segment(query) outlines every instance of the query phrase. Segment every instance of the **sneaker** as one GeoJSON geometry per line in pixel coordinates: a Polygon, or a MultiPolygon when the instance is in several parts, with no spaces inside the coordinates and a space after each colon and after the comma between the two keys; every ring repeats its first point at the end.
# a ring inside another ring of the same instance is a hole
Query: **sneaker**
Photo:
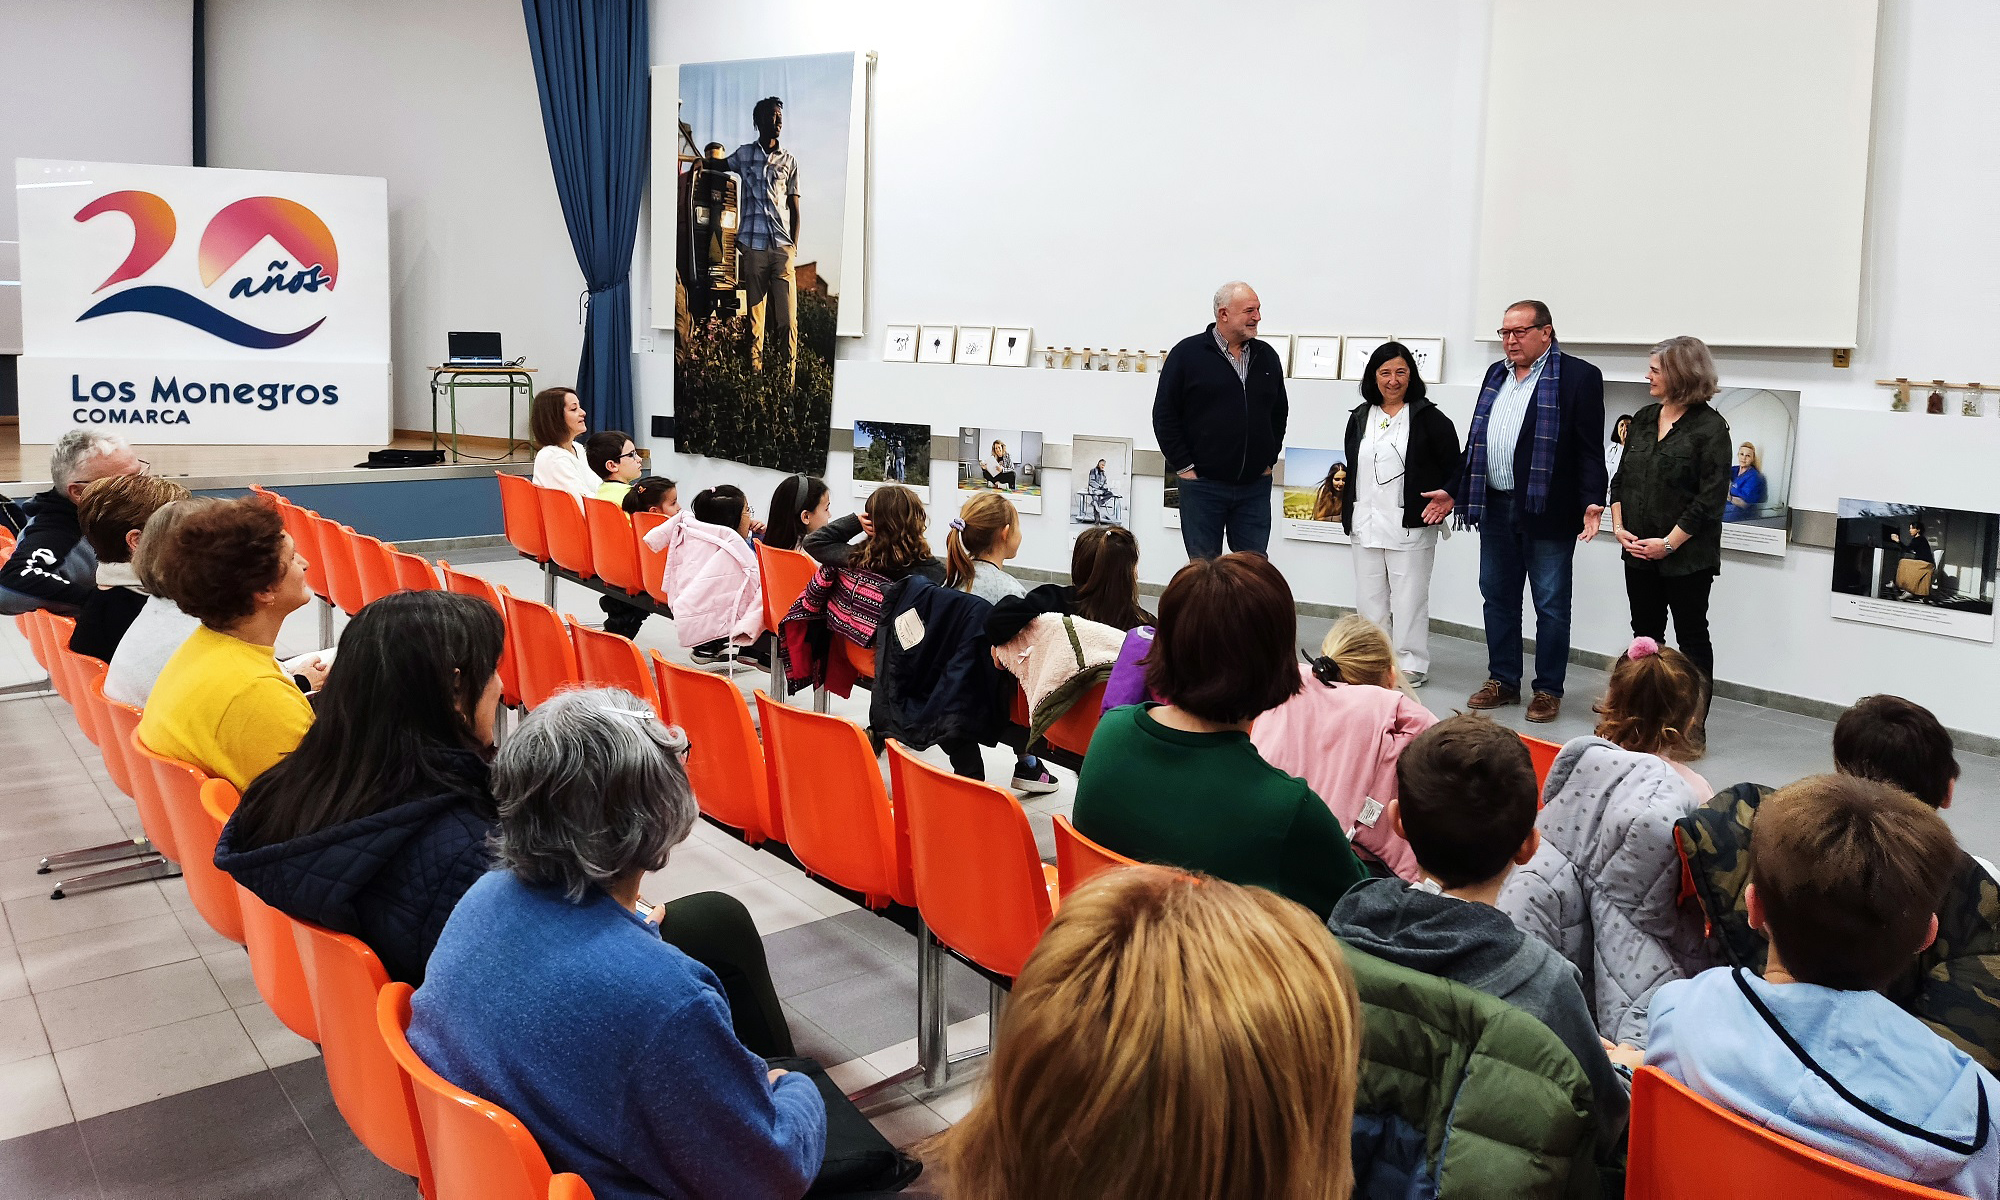
{"type": "Polygon", "coordinates": [[[1426,672],[1412,671],[1405,673],[1405,680],[1412,689],[1422,688],[1428,683],[1428,677],[1426,672]]]}
{"type": "Polygon", "coordinates": [[[707,665],[725,661],[731,657],[731,648],[727,639],[718,639],[697,646],[691,649],[690,656],[695,663],[707,665]]]}
{"type": "Polygon", "coordinates": [[[1060,786],[1059,782],[1043,763],[1037,762],[1023,774],[1019,766],[1011,781],[1011,789],[1023,795],[1041,795],[1057,791],[1060,786]]]}

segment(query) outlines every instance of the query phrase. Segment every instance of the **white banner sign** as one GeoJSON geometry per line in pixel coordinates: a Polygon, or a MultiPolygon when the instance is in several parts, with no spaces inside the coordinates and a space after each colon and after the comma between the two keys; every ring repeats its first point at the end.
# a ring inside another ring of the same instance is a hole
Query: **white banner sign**
{"type": "Polygon", "coordinates": [[[140,443],[227,444],[381,444],[391,437],[386,181],[376,178],[22,159],[16,161],[25,355],[19,364],[21,440],[46,444],[73,426],[102,426],[140,443]]]}

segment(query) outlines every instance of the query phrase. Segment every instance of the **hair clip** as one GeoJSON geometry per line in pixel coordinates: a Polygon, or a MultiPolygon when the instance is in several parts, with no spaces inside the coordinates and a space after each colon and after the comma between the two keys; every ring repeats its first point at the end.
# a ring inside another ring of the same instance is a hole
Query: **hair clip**
{"type": "Polygon", "coordinates": [[[609,705],[597,705],[598,710],[602,712],[617,715],[642,721],[650,721],[654,719],[652,713],[625,709],[609,705]]]}
{"type": "Polygon", "coordinates": [[[1306,655],[1302,649],[1301,656],[1309,663],[1313,676],[1324,685],[1329,687],[1345,682],[1339,667],[1334,659],[1328,656],[1314,658],[1306,655]]]}
{"type": "Polygon", "coordinates": [[[962,518],[954,517],[949,522],[950,528],[961,532],[967,529],[966,524],[962,518]]]}
{"type": "Polygon", "coordinates": [[[1641,636],[1634,639],[1628,649],[1627,654],[1628,659],[1636,661],[1640,659],[1658,654],[1661,648],[1658,642],[1653,638],[1641,636]]]}

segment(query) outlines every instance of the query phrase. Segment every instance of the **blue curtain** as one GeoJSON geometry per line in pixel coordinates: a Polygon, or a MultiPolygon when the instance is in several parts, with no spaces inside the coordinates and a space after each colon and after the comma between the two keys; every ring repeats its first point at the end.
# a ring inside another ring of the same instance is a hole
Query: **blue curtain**
{"type": "Polygon", "coordinates": [[[575,383],[595,430],[618,429],[635,432],[631,359],[631,266],[641,199],[647,179],[649,46],[647,0],[523,0],[524,14],[556,187],[574,251],[590,292],[584,341],[575,383]]]}

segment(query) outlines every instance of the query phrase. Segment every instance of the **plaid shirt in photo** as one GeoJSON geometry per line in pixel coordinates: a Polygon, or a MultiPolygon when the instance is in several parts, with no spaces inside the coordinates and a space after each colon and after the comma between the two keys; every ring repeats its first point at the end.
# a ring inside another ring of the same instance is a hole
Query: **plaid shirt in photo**
{"type": "Polygon", "coordinates": [[[768,156],[760,144],[753,142],[741,146],[726,159],[726,169],[736,173],[740,178],[738,248],[766,250],[793,245],[787,201],[798,194],[796,158],[781,148],[768,156]]]}

